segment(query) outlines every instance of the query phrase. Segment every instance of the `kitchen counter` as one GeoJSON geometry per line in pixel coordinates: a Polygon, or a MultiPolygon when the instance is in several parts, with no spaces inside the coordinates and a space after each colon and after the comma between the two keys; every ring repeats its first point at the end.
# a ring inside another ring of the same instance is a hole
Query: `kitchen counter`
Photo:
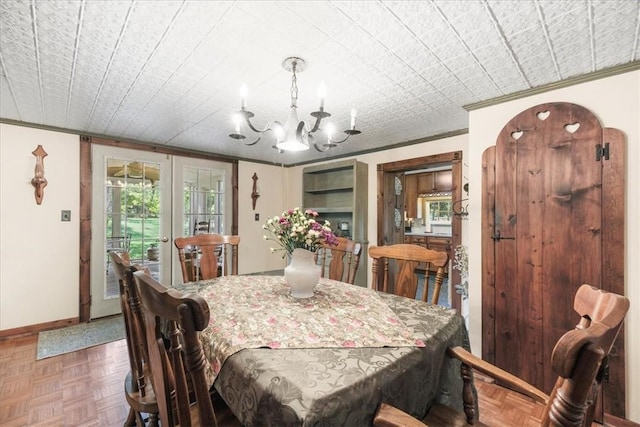
{"type": "Polygon", "coordinates": [[[447,233],[443,233],[423,232],[405,232],[404,235],[407,236],[416,236],[437,237],[452,237],[451,234],[447,233]]]}

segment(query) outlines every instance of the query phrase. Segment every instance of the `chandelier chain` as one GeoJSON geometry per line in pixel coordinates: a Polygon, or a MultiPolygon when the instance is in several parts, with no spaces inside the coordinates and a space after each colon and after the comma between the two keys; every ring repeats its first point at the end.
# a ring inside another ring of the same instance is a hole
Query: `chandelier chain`
{"type": "Polygon", "coordinates": [[[297,101],[298,93],[297,80],[296,69],[297,63],[293,61],[292,68],[292,85],[290,90],[291,94],[291,108],[297,108],[297,101]]]}

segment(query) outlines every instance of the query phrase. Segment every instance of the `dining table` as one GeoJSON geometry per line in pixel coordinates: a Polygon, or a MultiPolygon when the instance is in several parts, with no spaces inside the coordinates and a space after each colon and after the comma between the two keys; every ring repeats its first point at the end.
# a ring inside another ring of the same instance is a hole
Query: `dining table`
{"type": "Polygon", "coordinates": [[[207,365],[206,370],[209,381],[244,426],[371,426],[379,403],[386,402],[418,417],[423,417],[433,403],[441,403],[462,410],[462,384],[459,361],[446,356],[447,347],[459,345],[469,349],[468,335],[463,319],[456,310],[321,277],[311,298],[293,298],[283,275],[238,275],[185,283],[173,287],[184,292],[198,294],[206,300],[210,309],[209,325],[199,334],[207,365]]]}

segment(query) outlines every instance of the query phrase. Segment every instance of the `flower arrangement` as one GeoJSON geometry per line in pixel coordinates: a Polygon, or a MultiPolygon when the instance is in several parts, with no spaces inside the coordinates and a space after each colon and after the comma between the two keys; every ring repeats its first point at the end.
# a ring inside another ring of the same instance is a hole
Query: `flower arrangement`
{"type": "Polygon", "coordinates": [[[270,234],[270,236],[265,235],[263,239],[275,241],[281,248],[271,248],[271,252],[279,251],[283,251],[287,254],[291,254],[295,248],[301,248],[314,252],[324,243],[331,245],[337,244],[337,238],[331,229],[328,220],[321,223],[316,220],[318,213],[311,210],[302,211],[299,207],[283,212],[281,216],[270,217],[262,228],[270,234]]]}

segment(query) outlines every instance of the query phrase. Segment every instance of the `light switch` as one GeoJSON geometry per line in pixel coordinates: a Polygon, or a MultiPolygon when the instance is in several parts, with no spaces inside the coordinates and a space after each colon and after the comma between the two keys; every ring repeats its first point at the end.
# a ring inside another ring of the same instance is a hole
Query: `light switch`
{"type": "Polygon", "coordinates": [[[254,215],[255,221],[259,221],[259,213],[255,213],[254,215]]]}
{"type": "Polygon", "coordinates": [[[62,210],[61,213],[61,221],[62,221],[66,222],[71,221],[71,211],[69,210],[62,210]]]}

